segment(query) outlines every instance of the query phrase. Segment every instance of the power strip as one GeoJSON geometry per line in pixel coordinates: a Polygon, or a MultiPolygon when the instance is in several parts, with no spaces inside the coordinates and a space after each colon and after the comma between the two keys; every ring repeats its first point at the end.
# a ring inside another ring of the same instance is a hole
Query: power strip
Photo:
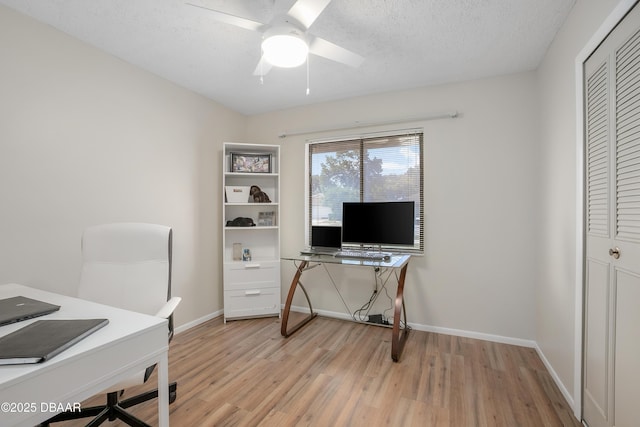
{"type": "Polygon", "coordinates": [[[368,317],[368,321],[369,323],[380,324],[388,324],[388,322],[384,319],[382,314],[376,314],[372,315],[369,315],[368,317]]]}

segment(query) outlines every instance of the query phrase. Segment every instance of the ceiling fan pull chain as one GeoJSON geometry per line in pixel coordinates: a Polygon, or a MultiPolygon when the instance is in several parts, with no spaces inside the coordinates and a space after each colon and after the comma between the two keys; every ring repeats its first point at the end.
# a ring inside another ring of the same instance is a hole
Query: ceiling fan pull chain
{"type": "Polygon", "coordinates": [[[259,63],[260,69],[260,84],[263,85],[264,83],[263,61],[262,59],[264,55],[264,52],[261,48],[261,54],[260,58],[261,58],[259,63]]]}
{"type": "Polygon", "coordinates": [[[307,82],[306,95],[308,96],[310,92],[309,85],[309,56],[307,53],[307,82]]]}

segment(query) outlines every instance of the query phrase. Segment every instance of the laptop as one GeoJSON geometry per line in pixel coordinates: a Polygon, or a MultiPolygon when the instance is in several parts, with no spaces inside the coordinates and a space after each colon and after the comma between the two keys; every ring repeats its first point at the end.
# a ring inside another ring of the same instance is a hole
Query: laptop
{"type": "Polygon", "coordinates": [[[32,299],[22,296],[17,296],[0,300],[0,326],[9,324],[49,314],[60,309],[60,306],[32,299]]]}
{"type": "Polygon", "coordinates": [[[335,255],[341,248],[342,242],[341,227],[337,226],[312,226],[311,239],[311,247],[301,252],[301,255],[335,255]]]}
{"type": "Polygon", "coordinates": [[[109,323],[108,319],[51,319],[49,320],[38,320],[26,326],[0,338],[0,365],[6,365],[36,363],[41,363],[55,356],[109,323]]]}

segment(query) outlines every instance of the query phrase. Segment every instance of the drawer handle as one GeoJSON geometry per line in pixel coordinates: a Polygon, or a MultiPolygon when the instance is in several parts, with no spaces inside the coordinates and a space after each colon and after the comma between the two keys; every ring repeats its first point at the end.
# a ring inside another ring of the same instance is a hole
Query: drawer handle
{"type": "Polygon", "coordinates": [[[249,290],[244,292],[246,296],[256,295],[260,295],[261,291],[259,290],[249,290]]]}
{"type": "Polygon", "coordinates": [[[260,268],[260,264],[246,264],[245,267],[245,269],[256,269],[260,268]]]}

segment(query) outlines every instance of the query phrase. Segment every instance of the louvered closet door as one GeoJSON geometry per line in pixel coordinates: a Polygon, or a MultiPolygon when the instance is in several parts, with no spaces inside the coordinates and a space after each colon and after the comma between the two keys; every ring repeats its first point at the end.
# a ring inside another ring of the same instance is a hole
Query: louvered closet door
{"type": "Polygon", "coordinates": [[[640,425],[640,6],[636,6],[607,38],[585,64],[586,206],[587,204],[586,233],[584,346],[583,417],[590,427],[612,426],[629,427],[640,425]]]}

